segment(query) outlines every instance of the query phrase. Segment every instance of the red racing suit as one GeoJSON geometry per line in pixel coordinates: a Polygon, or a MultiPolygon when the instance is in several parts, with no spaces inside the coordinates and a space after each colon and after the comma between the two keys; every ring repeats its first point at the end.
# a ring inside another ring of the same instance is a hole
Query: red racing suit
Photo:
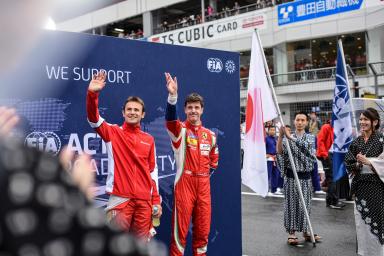
{"type": "Polygon", "coordinates": [[[169,96],[168,101],[166,115],[166,125],[168,133],[171,139],[174,152],[177,169],[174,186],[174,201],[172,219],[172,234],[170,250],[170,255],[183,255],[191,217],[193,225],[193,237],[192,239],[193,255],[206,255],[211,218],[210,170],[212,168],[216,170],[219,156],[215,133],[200,125],[196,126],[192,125],[188,121],[182,122],[177,119],[176,108],[176,104],[177,98],[169,96]]]}
{"type": "Polygon", "coordinates": [[[333,143],[334,139],[334,134],[332,126],[330,124],[326,123],[321,128],[317,136],[317,151],[316,156],[322,159],[324,159],[328,158],[329,149],[330,149],[333,143]]]}
{"type": "Polygon", "coordinates": [[[110,203],[112,199],[118,199],[114,206],[110,210],[110,215],[124,230],[133,232],[138,236],[144,238],[148,235],[151,227],[152,205],[160,204],[160,197],[158,193],[158,174],[154,138],[140,129],[140,125],[132,126],[124,122],[122,126],[108,124],[99,114],[98,107],[98,97],[99,93],[88,90],[86,104],[88,121],[91,125],[104,141],[106,145],[108,153],[108,175],[106,183],[106,191],[110,196],[110,203]]]}

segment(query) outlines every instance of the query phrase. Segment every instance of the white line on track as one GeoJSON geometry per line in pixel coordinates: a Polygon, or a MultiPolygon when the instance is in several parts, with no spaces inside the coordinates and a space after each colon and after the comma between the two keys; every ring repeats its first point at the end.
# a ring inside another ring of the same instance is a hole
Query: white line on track
{"type": "MultiPolygon", "coordinates": [[[[284,198],[284,195],[277,195],[270,193],[268,193],[267,197],[284,198]]],[[[257,196],[257,194],[252,192],[242,192],[242,195],[248,195],[257,196]]],[[[325,201],[325,198],[319,198],[313,197],[312,200],[317,201],[325,201]]],[[[352,204],[355,202],[353,201],[343,201],[343,203],[348,203],[352,204]]]]}

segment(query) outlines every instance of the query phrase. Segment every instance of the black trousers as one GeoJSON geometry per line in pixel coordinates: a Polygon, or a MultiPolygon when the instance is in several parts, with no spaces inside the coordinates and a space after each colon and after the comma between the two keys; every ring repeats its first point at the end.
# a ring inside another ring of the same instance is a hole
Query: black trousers
{"type": "Polygon", "coordinates": [[[336,183],[333,181],[333,177],[332,158],[332,153],[329,153],[327,159],[322,158],[320,159],[322,163],[326,178],[326,181],[328,188],[326,196],[326,204],[329,205],[333,205],[337,204],[339,199],[337,191],[336,183]]]}

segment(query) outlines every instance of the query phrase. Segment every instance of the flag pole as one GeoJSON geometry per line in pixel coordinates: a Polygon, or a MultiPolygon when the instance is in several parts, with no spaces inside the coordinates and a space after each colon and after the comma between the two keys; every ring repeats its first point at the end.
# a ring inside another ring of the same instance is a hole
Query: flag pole
{"type": "MultiPolygon", "coordinates": [[[[314,238],[314,234],[306,206],[301,187],[294,162],[292,153],[288,140],[284,140],[288,153],[295,180],[297,188],[299,193],[300,201],[301,201],[308,224],[310,231],[311,240],[313,244],[313,247],[316,247],[316,243],[314,238]]],[[[265,73],[266,71],[268,82],[268,84],[270,88],[275,106],[278,113],[278,118],[279,118],[282,125],[284,127],[284,123],[282,118],[280,109],[277,102],[277,99],[271,78],[269,70],[263,48],[262,47],[260,36],[258,30],[259,29],[255,29],[256,36],[259,43],[260,50],[263,58],[265,73]]]]}
{"type": "Polygon", "coordinates": [[[355,115],[355,111],[352,103],[351,90],[349,82],[348,74],[347,72],[345,58],[343,48],[342,41],[340,38],[338,41],[338,46],[340,50],[341,56],[344,66],[344,71],[346,78],[346,82],[348,90],[350,101],[350,107],[352,114],[352,120],[353,120],[356,131],[356,136],[357,134],[357,120],[355,115]]]}

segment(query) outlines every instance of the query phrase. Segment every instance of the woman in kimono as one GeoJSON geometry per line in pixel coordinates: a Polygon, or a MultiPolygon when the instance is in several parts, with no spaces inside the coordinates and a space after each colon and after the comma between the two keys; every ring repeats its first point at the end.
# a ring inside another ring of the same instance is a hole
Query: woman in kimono
{"type": "Polygon", "coordinates": [[[356,229],[359,255],[384,255],[384,183],[380,178],[384,171],[384,161],[383,154],[384,138],[382,134],[378,132],[380,125],[380,118],[378,113],[374,108],[369,108],[361,113],[359,120],[361,135],[354,140],[350,146],[345,158],[345,162],[347,170],[353,177],[351,193],[355,195],[355,207],[354,211],[355,215],[356,229]]]}
{"type": "MultiPolygon", "coordinates": [[[[306,241],[311,241],[308,223],[306,219],[304,209],[300,200],[299,193],[296,186],[293,172],[286,146],[283,142],[283,135],[287,139],[292,152],[294,162],[297,172],[308,214],[310,214],[312,193],[312,189],[311,174],[316,160],[315,155],[315,149],[314,144],[315,140],[313,135],[305,133],[305,128],[308,123],[308,115],[304,112],[296,112],[294,123],[295,127],[295,131],[292,135],[289,130],[283,127],[280,130],[277,145],[277,154],[278,165],[284,177],[284,226],[288,235],[288,245],[297,245],[299,242],[295,232],[303,232],[303,235],[306,241]]],[[[316,241],[320,240],[321,236],[314,235],[316,241]]]]}

